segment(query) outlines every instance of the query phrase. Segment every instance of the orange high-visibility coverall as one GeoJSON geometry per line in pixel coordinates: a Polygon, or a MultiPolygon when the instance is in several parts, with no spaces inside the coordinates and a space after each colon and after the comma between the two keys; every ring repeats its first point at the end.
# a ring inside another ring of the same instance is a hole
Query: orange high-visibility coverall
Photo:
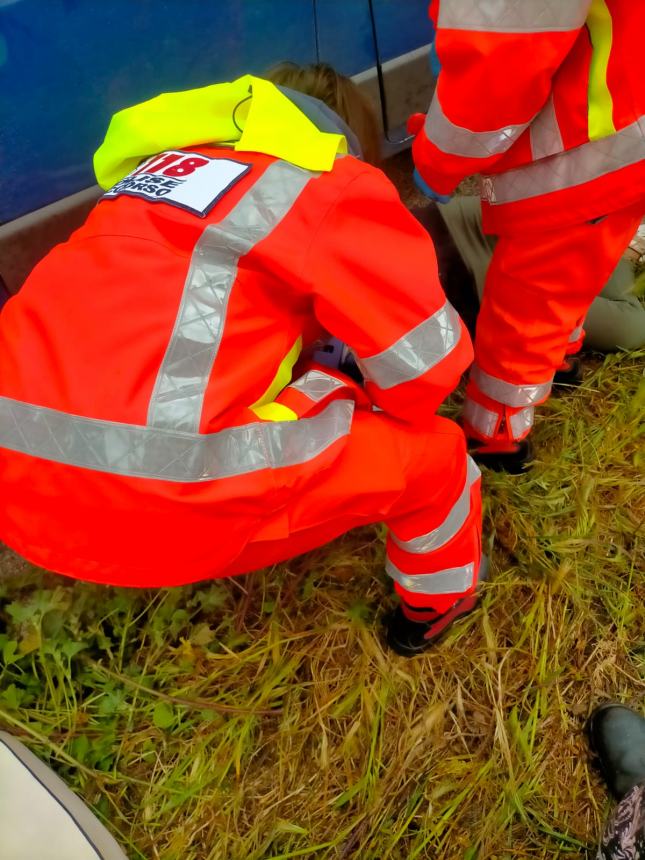
{"type": "Polygon", "coordinates": [[[645,210],[645,92],[642,69],[642,34],[645,28],[645,4],[628,0],[500,0],[482,4],[466,0],[433,0],[429,12],[437,26],[436,48],[442,67],[424,127],[415,140],[413,151],[419,174],[437,193],[448,194],[466,175],[481,173],[485,230],[500,236],[488,274],[477,329],[475,357],[464,415],[467,434],[482,439],[522,439],[532,428],[534,405],[548,398],[554,373],[565,357],[581,348],[584,315],[632,237],[645,210]]]}
{"type": "Polygon", "coordinates": [[[466,455],[464,433],[452,422],[434,415],[439,404],[456,385],[473,357],[468,333],[440,289],[431,242],[381,172],[350,156],[336,159],[330,171],[312,172],[270,155],[205,146],[160,153],[130,174],[101,200],[81,229],[44,259],[0,315],[0,538],[36,564],[82,579],[128,586],[165,586],[246,572],[311,549],[358,525],[385,520],[389,526],[387,570],[410,605],[444,608],[475,588],[480,558],[480,506],[478,470],[466,455]],[[324,330],[352,346],[367,380],[364,390],[344,375],[301,360],[324,330]],[[217,178],[214,201],[203,199],[211,175],[217,178]],[[206,179],[194,188],[183,182],[202,171],[206,179]],[[222,170],[235,179],[222,191],[222,170]]]}

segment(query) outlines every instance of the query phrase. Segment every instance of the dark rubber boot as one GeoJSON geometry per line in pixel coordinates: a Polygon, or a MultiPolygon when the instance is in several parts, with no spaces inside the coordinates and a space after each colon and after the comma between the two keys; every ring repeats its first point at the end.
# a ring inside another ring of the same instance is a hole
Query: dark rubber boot
{"type": "Polygon", "coordinates": [[[636,785],[645,782],[645,719],[633,710],[617,703],[606,703],[598,708],[591,714],[586,727],[592,752],[596,755],[599,768],[611,792],[616,798],[621,799],[636,785]]]}
{"type": "Polygon", "coordinates": [[[519,442],[510,443],[504,448],[498,443],[490,445],[486,443],[470,439],[468,449],[469,453],[475,461],[479,465],[498,472],[502,471],[512,474],[520,474],[526,470],[529,462],[533,459],[533,450],[530,442],[527,438],[519,442]]]}
{"type": "Polygon", "coordinates": [[[583,379],[582,366],[582,362],[580,358],[576,356],[570,356],[565,358],[561,366],[555,373],[553,383],[554,388],[561,389],[569,387],[576,387],[580,385],[583,379]]]}
{"type": "MultiPolygon", "coordinates": [[[[476,606],[480,597],[477,589],[475,592],[459,600],[445,613],[433,613],[431,618],[422,622],[410,620],[404,613],[402,605],[398,606],[385,617],[386,641],[389,647],[399,655],[409,657],[415,656],[427,650],[434,645],[456,620],[470,613],[476,606]]],[[[486,556],[482,556],[478,581],[478,585],[488,577],[488,560],[486,556]]],[[[414,611],[414,607],[409,608],[414,611]]]]}

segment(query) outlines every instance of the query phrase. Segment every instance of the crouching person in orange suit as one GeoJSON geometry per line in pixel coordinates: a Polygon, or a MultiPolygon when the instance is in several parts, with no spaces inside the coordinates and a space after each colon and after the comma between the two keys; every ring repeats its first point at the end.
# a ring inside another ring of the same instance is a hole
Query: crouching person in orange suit
{"type": "Polygon", "coordinates": [[[18,295],[7,302],[0,316],[0,538],[35,564],[79,579],[124,586],[170,586],[245,573],[306,552],[355,527],[383,520],[388,524],[387,570],[402,601],[388,621],[388,641],[398,651],[411,655],[429,646],[454,619],[473,608],[481,575],[479,471],[468,455],[462,430],[435,412],[473,359],[467,331],[439,286],[432,243],[383,174],[371,164],[378,134],[371,110],[352,83],[324,66],[305,69],[283,65],[270,80],[250,76],[188,92],[166,94],[116,114],[95,159],[96,176],[106,192],[83,226],[37,266],[18,295]],[[366,382],[306,358],[330,334],[350,347],[366,382]]]}

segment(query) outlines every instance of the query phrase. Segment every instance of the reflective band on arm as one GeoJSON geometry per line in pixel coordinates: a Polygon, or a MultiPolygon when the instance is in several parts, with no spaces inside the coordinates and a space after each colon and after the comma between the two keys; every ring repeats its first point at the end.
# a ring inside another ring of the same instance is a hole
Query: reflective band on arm
{"type": "Polygon", "coordinates": [[[46,460],[117,475],[190,483],[237,476],[264,469],[272,469],[301,464],[313,459],[350,432],[354,406],[353,401],[339,400],[332,403],[314,418],[279,423],[256,423],[228,428],[212,434],[191,434],[150,427],[85,418],[0,397],[0,446],[46,460]]]}
{"type": "Polygon", "coordinates": [[[543,108],[530,125],[530,138],[532,158],[536,160],[550,156],[563,151],[563,143],[556,115],[552,94],[543,108]]]}
{"type": "Polygon", "coordinates": [[[461,338],[461,322],[459,316],[447,300],[442,308],[406,334],[387,349],[376,355],[358,360],[359,367],[366,379],[382,389],[388,389],[400,384],[419,378],[450,354],[461,338]]]}
{"type": "Polygon", "coordinates": [[[594,140],[562,153],[498,175],[483,177],[483,195],[492,206],[515,202],[566,189],[592,181],[627,166],[640,162],[645,154],[645,116],[610,136],[594,140]]]}
{"type": "Polygon", "coordinates": [[[399,570],[390,560],[386,559],[386,571],[389,576],[408,592],[419,594],[440,594],[463,593],[472,587],[474,579],[474,563],[433,573],[409,575],[399,570]]]}
{"type": "Polygon", "coordinates": [[[552,378],[547,382],[528,385],[518,385],[504,381],[485,372],[475,364],[471,372],[470,378],[482,393],[501,403],[513,407],[521,407],[541,402],[548,397],[552,386],[552,378]]]}
{"type": "Polygon", "coordinates": [[[439,101],[437,93],[435,93],[426,117],[424,129],[427,137],[435,146],[444,152],[454,155],[470,158],[485,158],[507,151],[527,126],[528,122],[506,126],[497,130],[485,131],[474,131],[455,124],[446,116],[439,101]]]}
{"type": "Polygon", "coordinates": [[[463,490],[442,524],[426,534],[406,541],[401,540],[391,531],[391,537],[398,547],[407,552],[415,554],[424,554],[435,550],[445,545],[460,531],[470,512],[470,491],[473,484],[479,479],[481,472],[470,456],[467,456],[467,471],[465,483],[463,490]]]}
{"type": "Polygon", "coordinates": [[[469,30],[484,32],[513,33],[531,33],[568,31],[582,27],[591,0],[441,0],[439,7],[438,27],[446,29],[469,30]]]}
{"type": "Polygon", "coordinates": [[[222,222],[207,227],[194,248],[175,324],[155,384],[148,411],[148,425],[160,428],[195,432],[199,429],[204,395],[218,351],[224,328],[228,302],[237,274],[239,260],[270,234],[290,210],[309,181],[317,175],[280,161],[271,164],[222,222]]]}
{"type": "Polygon", "coordinates": [[[344,382],[330,375],[318,370],[309,370],[301,377],[292,383],[288,388],[296,390],[303,394],[311,400],[315,402],[319,402],[336,390],[340,388],[346,387],[344,382]]]}

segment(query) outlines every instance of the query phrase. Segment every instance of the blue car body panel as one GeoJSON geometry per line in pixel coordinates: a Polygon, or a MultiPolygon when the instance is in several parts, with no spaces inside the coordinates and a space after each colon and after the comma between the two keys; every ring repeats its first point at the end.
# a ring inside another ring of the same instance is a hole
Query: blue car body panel
{"type": "MultiPolygon", "coordinates": [[[[111,116],[120,109],[163,92],[202,86],[220,80],[230,80],[245,72],[261,73],[277,61],[287,59],[300,63],[326,60],[350,76],[376,64],[369,0],[199,0],[112,0],[103,3],[86,0],[0,0],[0,162],[3,178],[0,199],[0,224],[94,184],[91,156],[102,140],[111,116]]],[[[372,0],[381,61],[412,50],[427,41],[426,0],[372,0]]]]}

